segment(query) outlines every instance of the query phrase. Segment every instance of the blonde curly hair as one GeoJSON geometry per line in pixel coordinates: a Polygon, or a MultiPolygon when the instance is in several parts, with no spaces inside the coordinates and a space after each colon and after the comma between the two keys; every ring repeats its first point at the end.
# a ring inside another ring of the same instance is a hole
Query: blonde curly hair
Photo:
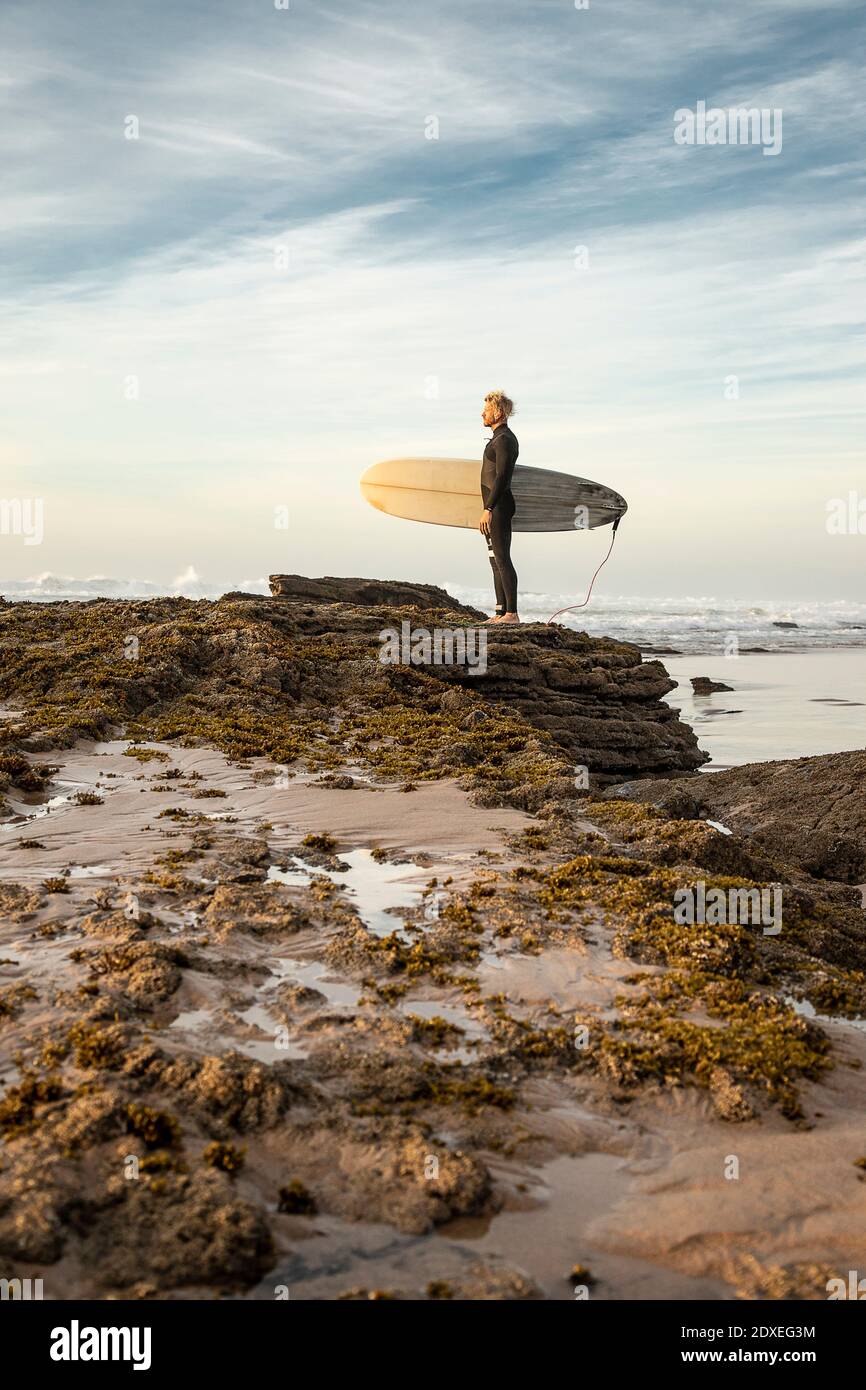
{"type": "Polygon", "coordinates": [[[506,395],[503,391],[497,389],[487,393],[485,397],[485,403],[492,403],[496,407],[500,417],[507,420],[515,413],[515,406],[513,400],[506,395]]]}

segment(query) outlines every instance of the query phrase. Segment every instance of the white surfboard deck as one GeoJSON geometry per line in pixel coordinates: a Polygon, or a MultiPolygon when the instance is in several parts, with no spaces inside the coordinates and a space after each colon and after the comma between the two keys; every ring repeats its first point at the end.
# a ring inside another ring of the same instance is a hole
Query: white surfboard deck
{"type": "MultiPolygon", "coordinates": [[[[477,530],[483,506],[480,489],[481,460],[438,458],[396,458],[372,465],[362,476],[360,486],[363,497],[375,508],[391,516],[433,524],[477,530]]],[[[622,496],[606,486],[569,474],[517,464],[515,468],[511,487],[517,507],[511,529],[518,532],[542,532],[590,529],[612,523],[628,509],[622,496]]]]}

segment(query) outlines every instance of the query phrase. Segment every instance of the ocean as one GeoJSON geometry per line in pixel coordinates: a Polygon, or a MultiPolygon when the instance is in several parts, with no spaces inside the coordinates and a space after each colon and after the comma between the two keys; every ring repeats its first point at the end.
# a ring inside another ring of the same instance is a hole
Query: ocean
{"type": "MultiPolygon", "coordinates": [[[[646,659],[659,659],[678,686],[665,698],[695,730],[701,747],[711,756],[704,773],[750,762],[802,757],[866,748],[866,603],[843,600],[818,602],[742,601],[703,596],[664,598],[594,596],[587,608],[563,615],[557,620],[594,636],[608,636],[639,645],[646,659]],[[701,675],[731,686],[732,690],[699,697],[693,693],[691,679],[701,675]]],[[[521,593],[521,616],[528,621],[546,621],[557,609],[582,601],[585,595],[521,593]]],[[[445,584],[462,602],[485,608],[491,603],[487,591],[445,584]]]]}
{"type": "MultiPolygon", "coordinates": [[[[594,636],[605,635],[637,644],[645,652],[722,654],[733,636],[740,651],[794,652],[819,648],[866,647],[866,603],[848,600],[787,602],[766,600],[744,601],[705,596],[650,598],[643,596],[593,596],[588,607],[564,614],[556,621],[594,636]]],[[[520,593],[520,616],[527,621],[547,621],[557,610],[582,601],[586,594],[520,593]]],[[[490,591],[446,583],[442,585],[464,603],[490,610],[490,591]]]]}

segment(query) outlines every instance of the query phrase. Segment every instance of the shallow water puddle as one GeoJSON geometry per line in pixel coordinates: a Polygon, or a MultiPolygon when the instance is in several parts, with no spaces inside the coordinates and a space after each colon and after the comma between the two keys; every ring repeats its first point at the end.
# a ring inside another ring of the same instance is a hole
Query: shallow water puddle
{"type": "Polygon", "coordinates": [[[0,832],[8,833],[18,831],[24,826],[45,818],[52,812],[73,803],[74,797],[78,790],[90,790],[89,784],[74,782],[59,783],[72,789],[66,793],[58,794],[38,803],[30,803],[25,800],[9,800],[9,805],[14,814],[14,818],[3,822],[0,826],[0,832]]]}
{"type": "Polygon", "coordinates": [[[866,1017],[851,1018],[839,1015],[826,1015],[818,1013],[813,1005],[807,1000],[799,1000],[787,995],[785,1001],[798,1015],[808,1018],[818,1023],[833,1024],[845,1027],[850,1027],[866,1033],[866,1017]]]}
{"type": "MultiPolygon", "coordinates": [[[[223,1010],[212,1007],[200,1007],[182,1011],[169,1025],[169,1029],[202,1035],[211,1034],[220,1040],[216,1052],[236,1050],[267,1064],[286,1059],[299,1060],[309,1057],[308,1047],[288,1037],[285,1023],[272,1012],[274,1005],[270,997],[282,985],[289,982],[317,990],[331,1007],[354,1009],[364,992],[359,986],[334,978],[327,965],[318,961],[307,961],[286,957],[276,957],[265,962],[270,974],[258,989],[258,999],[252,1004],[234,1013],[239,1021],[262,1034],[261,1038],[235,1036],[226,1022],[223,1010]]],[[[172,931],[182,930],[182,926],[171,926],[172,931]]],[[[185,914],[195,919],[195,913],[185,914]]]]}
{"type": "Polygon", "coordinates": [[[513,1197],[504,1210],[492,1216],[459,1218],[439,1228],[440,1238],[472,1243],[484,1256],[497,1255],[531,1274],[549,1298],[567,1298],[572,1296],[567,1280],[569,1271],[577,1263],[588,1262],[588,1244],[585,1232],[592,1220],[622,1197],[630,1184],[622,1159],[600,1151],[576,1157],[562,1156],[538,1170],[527,1170],[524,1176],[525,1195],[513,1197]]]}
{"type": "MultiPolygon", "coordinates": [[[[586,953],[567,947],[549,947],[540,955],[482,953],[478,973],[483,995],[504,993],[512,1003],[529,1007],[543,1006],[552,1001],[562,1008],[576,1008],[589,1005],[599,1009],[604,1018],[614,996],[626,988],[623,979],[634,971],[633,962],[611,957],[601,948],[586,953]]],[[[660,967],[645,967],[651,973],[658,971],[660,967]]]]}
{"type": "Polygon", "coordinates": [[[307,1049],[287,1038],[285,1026],[275,1021],[267,1007],[260,1002],[238,1013],[238,1017],[244,1022],[259,1030],[264,1036],[260,1039],[235,1039],[231,1042],[234,1048],[266,1064],[285,1059],[301,1060],[309,1055],[307,1049]]]}
{"type": "Polygon", "coordinates": [[[214,1011],[207,1008],[189,1010],[179,1013],[169,1026],[173,1029],[196,1031],[204,1026],[210,1020],[214,1019],[214,1011]]]}
{"type": "Polygon", "coordinates": [[[265,983],[264,989],[272,989],[286,979],[317,991],[325,996],[328,1003],[339,1008],[344,1007],[355,1008],[363,992],[360,988],[352,984],[335,980],[331,975],[327,966],[319,962],[304,962],[281,957],[271,963],[277,977],[265,983]]]}
{"type": "MultiPolygon", "coordinates": [[[[307,886],[313,879],[314,875],[327,876],[324,870],[305,865],[299,860],[293,857],[291,861],[296,864],[299,868],[283,870],[276,865],[270,866],[267,875],[267,881],[274,882],[289,886],[307,886]]],[[[331,874],[332,878],[336,879],[337,875],[331,874]]]]}
{"type": "Polygon", "coordinates": [[[227,1051],[237,1051],[267,1064],[286,1059],[300,1060],[308,1056],[307,1049],[283,1036],[278,1037],[278,1032],[285,1033],[284,1027],[273,1018],[265,1005],[257,1003],[237,1013],[237,1019],[263,1033],[261,1038],[234,1037],[227,1029],[223,1017],[217,1018],[217,1010],[205,1007],[182,1011],[169,1025],[169,1030],[201,1035],[202,1044],[210,1046],[205,1040],[205,1034],[216,1033],[219,1043],[213,1047],[217,1056],[227,1051]]]}
{"type": "Polygon", "coordinates": [[[713,828],[724,835],[729,836],[733,834],[732,830],[720,822],[711,819],[707,819],[706,823],[713,828]]]}
{"type": "Polygon", "coordinates": [[[297,867],[283,870],[274,864],[268,871],[267,880],[292,885],[308,885],[315,875],[325,876],[349,894],[364,925],[377,936],[386,936],[401,928],[394,915],[405,909],[416,907],[422,900],[429,870],[419,870],[417,866],[376,860],[369,849],[359,848],[339,855],[339,860],[349,866],[345,871],[322,869],[311,866],[293,856],[290,861],[297,867]],[[419,882],[420,873],[425,874],[425,882],[419,882]]]}
{"type": "Polygon", "coordinates": [[[431,1054],[452,1061],[468,1063],[475,1059],[476,1049],[470,1045],[489,1041],[488,1031],[482,1023],[458,1006],[427,1000],[401,1000],[397,1008],[405,1016],[415,1015],[425,1020],[440,1018],[461,1030],[465,1041],[449,1046],[433,1049],[431,1054]]]}
{"type": "Polygon", "coordinates": [[[591,1152],[578,1156],[561,1156],[538,1169],[523,1172],[525,1192],[513,1194],[502,1211],[490,1217],[459,1218],[438,1229],[437,1238],[468,1243],[484,1258],[497,1256],[532,1276],[548,1299],[571,1300],[576,1296],[568,1276],[575,1264],[585,1264],[596,1282],[589,1286],[589,1299],[728,1297],[724,1285],[659,1268],[646,1260],[610,1253],[593,1242],[593,1225],[624,1197],[633,1182],[623,1158],[604,1152],[591,1152]]]}
{"type": "Polygon", "coordinates": [[[200,925],[200,916],[198,912],[192,909],[185,909],[179,914],[180,920],[175,924],[169,924],[169,929],[172,934],[180,934],[187,930],[196,930],[200,925]]]}

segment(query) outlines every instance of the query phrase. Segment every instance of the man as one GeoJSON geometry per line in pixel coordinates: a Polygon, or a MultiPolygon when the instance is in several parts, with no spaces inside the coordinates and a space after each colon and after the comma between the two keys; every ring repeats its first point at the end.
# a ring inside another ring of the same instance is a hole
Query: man
{"type": "Polygon", "coordinates": [[[512,522],[516,508],[511,483],[519,448],[517,438],[506,423],[514,412],[514,402],[501,391],[497,390],[486,394],[481,418],[485,426],[494,430],[484,450],[481,471],[481,491],[484,508],[478,527],[487,540],[496,596],[496,614],[488,621],[492,623],[520,623],[517,608],[517,575],[510,557],[512,522]]]}

